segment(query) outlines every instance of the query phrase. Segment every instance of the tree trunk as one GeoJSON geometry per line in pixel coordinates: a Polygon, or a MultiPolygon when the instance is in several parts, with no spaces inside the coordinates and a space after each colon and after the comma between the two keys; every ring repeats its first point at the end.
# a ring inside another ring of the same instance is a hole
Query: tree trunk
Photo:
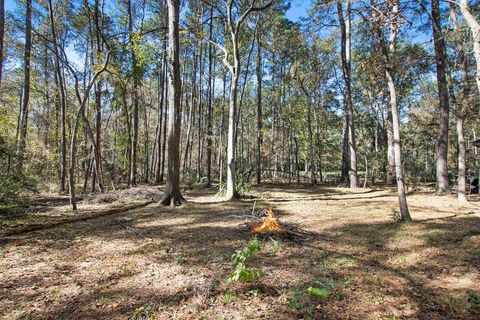
{"type": "Polygon", "coordinates": [[[432,8],[432,23],[436,61],[437,81],[439,100],[439,106],[440,118],[437,143],[437,153],[436,178],[437,182],[436,191],[436,195],[445,195],[450,193],[448,174],[448,151],[449,105],[446,72],[446,57],[444,39],[441,29],[440,15],[439,0],[431,0],[432,8]]]}
{"type": "Polygon", "coordinates": [[[387,103],[386,128],[387,138],[387,157],[386,180],[386,185],[393,185],[395,181],[395,163],[394,144],[392,116],[392,109],[389,100],[387,103]]]}
{"type": "Polygon", "coordinates": [[[168,129],[168,159],[167,166],[168,168],[165,192],[161,201],[162,204],[171,206],[180,205],[185,201],[180,190],[180,156],[179,152],[180,124],[181,81],[180,77],[179,34],[179,0],[167,0],[168,12],[168,36],[169,40],[168,55],[168,70],[169,98],[168,129]]]}
{"type": "Polygon", "coordinates": [[[261,182],[261,156],[262,134],[262,129],[263,125],[262,118],[262,60],[261,43],[260,36],[261,32],[258,25],[257,30],[256,36],[257,40],[256,65],[257,91],[257,106],[256,110],[257,124],[256,154],[256,183],[258,186],[261,182]]]}
{"type": "MultiPolygon", "coordinates": [[[[384,37],[382,27],[385,23],[379,20],[384,17],[380,17],[379,13],[374,10],[373,14],[376,25],[377,36],[379,40],[384,62],[385,74],[390,97],[390,105],[392,112],[392,120],[394,144],[395,168],[397,187],[397,191],[399,200],[399,204],[401,216],[404,221],[411,221],[411,218],[407,204],[403,174],[401,147],[400,138],[400,124],[396,88],[394,80],[394,67],[393,63],[396,52],[396,39],[398,31],[397,18],[398,20],[399,11],[398,0],[392,0],[393,5],[391,11],[391,17],[388,21],[390,22],[390,38],[388,48],[384,37]]],[[[371,0],[372,8],[376,1],[371,0]]]]}
{"type": "MultiPolygon", "coordinates": [[[[213,44],[209,43],[208,52],[209,50],[209,67],[208,72],[209,76],[208,85],[208,99],[207,122],[207,165],[207,187],[210,187],[212,182],[211,172],[212,160],[212,150],[213,144],[212,139],[213,135],[212,126],[212,119],[213,105],[212,107],[214,92],[212,85],[213,71],[213,50],[212,45],[213,44]]],[[[212,41],[213,27],[213,7],[211,7],[210,14],[209,37],[210,41],[212,41]]]]}
{"type": "Polygon", "coordinates": [[[64,192],[66,188],[66,180],[67,160],[66,155],[67,153],[66,146],[66,93],[64,83],[63,71],[61,67],[60,60],[58,53],[58,45],[57,41],[55,20],[52,2],[52,0],[48,0],[48,4],[50,20],[52,37],[55,55],[55,68],[56,72],[58,93],[60,105],[61,119],[61,150],[60,173],[60,192],[64,192]]]}
{"type": "Polygon", "coordinates": [[[17,167],[19,172],[22,173],[25,153],[25,149],[28,123],[28,112],[30,93],[30,77],[31,57],[32,35],[32,0],[26,0],[25,32],[24,68],[24,76],[23,97],[20,112],[18,126],[17,155],[17,167]]]}
{"type": "Polygon", "coordinates": [[[132,47],[131,50],[132,70],[133,84],[132,92],[133,106],[133,136],[131,148],[131,163],[129,183],[129,187],[136,186],[137,184],[136,178],[137,174],[137,157],[138,141],[139,119],[139,112],[138,91],[139,83],[140,71],[137,65],[137,58],[133,46],[134,42],[133,35],[133,20],[132,7],[131,0],[128,0],[128,6],[127,11],[128,11],[130,43],[132,47]]]}
{"type": "MultiPolygon", "coordinates": [[[[456,48],[461,67],[461,75],[462,83],[460,91],[459,100],[456,106],[454,106],[454,112],[457,121],[456,125],[458,148],[458,193],[457,197],[459,202],[467,202],[466,193],[466,150],[464,134],[464,123],[467,115],[469,86],[468,81],[468,61],[465,56],[461,33],[458,23],[454,4],[450,4],[450,18],[452,22],[456,48]]],[[[464,15],[468,15],[468,4],[464,3],[467,1],[461,1],[461,6],[464,12],[466,7],[467,11],[464,15]]],[[[453,87],[453,83],[451,80],[449,86],[453,87]]],[[[477,77],[477,85],[480,84],[477,77]]],[[[477,23],[479,30],[480,32],[480,27],[477,23]]]]}
{"type": "Polygon", "coordinates": [[[471,12],[468,4],[468,0],[460,0],[460,8],[463,16],[466,22],[469,27],[472,34],[473,46],[474,55],[476,63],[476,73],[475,77],[477,88],[480,94],[480,25],[476,18],[471,12]]]}
{"type": "Polygon", "coordinates": [[[348,133],[348,144],[350,157],[349,166],[349,172],[350,188],[353,189],[357,188],[357,167],[356,144],[354,123],[353,116],[353,104],[351,94],[351,9],[350,0],[346,0],[346,19],[343,15],[342,2],[337,0],[337,8],[341,32],[341,52],[343,76],[345,84],[344,93],[344,101],[346,117],[346,129],[348,133]]]}

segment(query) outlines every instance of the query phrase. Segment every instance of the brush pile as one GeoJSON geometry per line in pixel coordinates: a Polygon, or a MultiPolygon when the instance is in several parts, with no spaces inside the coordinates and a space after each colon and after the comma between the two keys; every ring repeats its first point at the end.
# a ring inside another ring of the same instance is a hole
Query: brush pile
{"type": "Polygon", "coordinates": [[[281,222],[275,215],[271,207],[267,209],[262,209],[257,211],[253,210],[244,216],[246,222],[241,227],[252,234],[262,236],[265,238],[274,236],[275,237],[279,237],[297,242],[307,241],[313,237],[311,233],[302,229],[294,224],[281,222]]]}

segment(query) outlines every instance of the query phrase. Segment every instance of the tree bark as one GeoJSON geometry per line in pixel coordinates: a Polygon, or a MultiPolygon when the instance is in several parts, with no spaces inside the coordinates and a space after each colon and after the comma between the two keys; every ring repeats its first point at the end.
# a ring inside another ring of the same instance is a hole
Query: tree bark
{"type": "Polygon", "coordinates": [[[260,21],[257,26],[256,38],[257,38],[256,66],[257,93],[256,109],[257,125],[256,153],[256,183],[258,186],[261,182],[261,158],[262,134],[263,121],[262,118],[262,61],[261,40],[260,36],[261,34],[260,25],[260,21]]]}
{"type": "Polygon", "coordinates": [[[55,62],[55,68],[57,80],[57,86],[60,105],[61,119],[61,150],[60,173],[60,191],[63,192],[66,190],[66,179],[67,161],[66,154],[67,154],[66,145],[66,94],[63,77],[63,71],[61,67],[60,60],[58,53],[58,48],[55,20],[52,2],[52,0],[48,0],[48,4],[51,28],[52,38],[54,48],[55,56],[54,58],[55,62]]]}
{"type": "Polygon", "coordinates": [[[23,173],[23,168],[25,152],[26,138],[27,137],[28,121],[30,90],[31,47],[32,45],[32,0],[26,0],[25,30],[25,38],[24,61],[24,73],[23,96],[20,112],[18,126],[17,155],[17,168],[20,173],[23,173]]]}
{"type": "Polygon", "coordinates": [[[480,94],[480,24],[475,17],[471,12],[468,4],[468,0],[460,0],[460,8],[463,16],[466,22],[469,27],[472,34],[473,46],[474,55],[476,63],[476,74],[475,78],[478,90],[480,94]]]}
{"type": "Polygon", "coordinates": [[[128,6],[127,11],[128,11],[130,43],[132,47],[131,50],[131,60],[132,68],[133,86],[132,90],[133,108],[133,136],[131,148],[131,167],[129,171],[130,176],[129,181],[129,187],[137,186],[136,176],[137,178],[137,160],[138,142],[139,120],[139,102],[138,91],[139,83],[140,71],[137,65],[137,59],[135,51],[133,47],[134,42],[133,35],[133,16],[132,9],[131,0],[128,0],[128,6]]]}
{"type": "Polygon", "coordinates": [[[180,156],[179,152],[180,124],[181,81],[180,76],[180,57],[179,53],[180,49],[179,40],[179,0],[167,0],[168,14],[168,37],[169,41],[168,52],[168,72],[169,98],[168,129],[167,135],[168,145],[167,179],[165,192],[161,201],[162,204],[171,206],[180,205],[185,201],[180,190],[180,156]]]}
{"type": "MultiPolygon", "coordinates": [[[[467,116],[469,84],[468,83],[468,64],[463,47],[461,32],[458,23],[454,4],[450,4],[450,20],[452,21],[455,43],[456,48],[461,67],[461,77],[462,83],[460,91],[459,100],[453,111],[456,117],[456,125],[458,149],[458,191],[457,195],[458,201],[463,203],[467,202],[466,193],[466,150],[464,134],[464,123],[467,116]]],[[[467,6],[468,11],[468,4],[461,3],[461,8],[467,6]]],[[[453,86],[453,82],[450,80],[450,86],[453,86]]],[[[480,82],[476,82],[478,86],[480,82]]]]}
{"type": "MultiPolygon", "coordinates": [[[[208,52],[209,66],[208,72],[209,76],[208,85],[208,99],[207,122],[207,156],[206,160],[207,172],[206,171],[207,179],[207,187],[210,187],[212,182],[211,172],[212,162],[212,152],[213,144],[212,137],[213,139],[212,122],[213,105],[212,107],[214,92],[212,85],[213,71],[213,50],[212,45],[213,44],[209,43],[208,52]]],[[[213,39],[213,7],[211,7],[210,12],[209,38],[211,42],[213,39]]]]}
{"type": "Polygon", "coordinates": [[[341,55],[343,75],[345,84],[344,93],[344,100],[346,119],[346,129],[348,133],[348,145],[350,157],[349,166],[349,171],[350,189],[357,189],[357,161],[355,131],[353,115],[353,105],[351,93],[351,7],[350,0],[346,0],[346,5],[345,12],[346,16],[344,19],[342,4],[342,0],[337,0],[337,8],[341,33],[341,55]]]}
{"type": "MultiPolygon", "coordinates": [[[[393,140],[394,142],[395,169],[397,185],[397,191],[401,216],[404,221],[411,221],[411,217],[409,211],[406,197],[406,193],[403,174],[402,158],[400,136],[400,125],[398,105],[396,87],[394,79],[394,62],[396,51],[396,40],[398,32],[398,21],[399,9],[398,0],[391,0],[391,18],[386,17],[390,25],[390,37],[388,47],[384,38],[382,28],[383,22],[378,12],[373,9],[373,14],[378,38],[380,42],[381,49],[384,62],[385,76],[387,81],[390,98],[390,105],[392,112],[393,140]]],[[[375,0],[371,0],[372,8],[375,4],[375,0]]]]}
{"type": "Polygon", "coordinates": [[[435,53],[436,59],[437,83],[438,88],[440,120],[439,124],[437,144],[436,182],[437,180],[436,193],[438,195],[445,195],[450,193],[448,174],[448,147],[449,115],[449,103],[447,83],[446,72],[446,57],[444,39],[441,29],[440,14],[439,0],[431,0],[431,11],[435,53]]]}

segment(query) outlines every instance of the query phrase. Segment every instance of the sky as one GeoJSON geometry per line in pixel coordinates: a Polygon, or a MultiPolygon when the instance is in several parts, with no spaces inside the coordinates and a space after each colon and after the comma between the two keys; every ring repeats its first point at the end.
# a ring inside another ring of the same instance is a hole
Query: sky
{"type": "Polygon", "coordinates": [[[311,0],[292,0],[290,9],[286,12],[286,15],[288,19],[294,22],[297,22],[302,18],[306,17],[308,9],[311,7],[311,0]]]}

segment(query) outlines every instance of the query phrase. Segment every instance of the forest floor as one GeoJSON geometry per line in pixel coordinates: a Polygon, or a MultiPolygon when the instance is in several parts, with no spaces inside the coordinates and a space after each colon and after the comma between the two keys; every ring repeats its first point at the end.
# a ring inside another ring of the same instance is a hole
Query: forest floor
{"type": "Polygon", "coordinates": [[[77,222],[67,223],[43,230],[2,236],[1,232],[41,220],[46,223],[74,215],[89,214],[159,196],[161,190],[149,187],[143,193],[137,190],[128,197],[112,193],[107,200],[84,199],[77,214],[70,213],[65,199],[44,199],[25,211],[16,213],[14,219],[3,216],[0,227],[0,319],[437,319],[480,319],[480,197],[473,198],[468,206],[460,206],[453,196],[435,197],[429,189],[408,196],[413,223],[406,224],[396,221],[398,204],[394,188],[350,190],[324,186],[267,185],[254,189],[249,199],[226,203],[211,190],[187,191],[188,204],[179,208],[164,207],[154,203],[145,207],[77,222]],[[266,239],[261,242],[261,248],[246,265],[261,268],[264,274],[251,283],[239,283],[227,286],[225,280],[233,270],[229,259],[235,251],[244,248],[252,236],[239,226],[245,221],[240,216],[253,208],[254,204],[258,208],[272,206],[280,221],[295,223],[314,234],[310,240],[299,243],[278,239],[266,239]],[[324,299],[308,295],[306,290],[309,286],[328,288],[329,296],[324,299]]]}

